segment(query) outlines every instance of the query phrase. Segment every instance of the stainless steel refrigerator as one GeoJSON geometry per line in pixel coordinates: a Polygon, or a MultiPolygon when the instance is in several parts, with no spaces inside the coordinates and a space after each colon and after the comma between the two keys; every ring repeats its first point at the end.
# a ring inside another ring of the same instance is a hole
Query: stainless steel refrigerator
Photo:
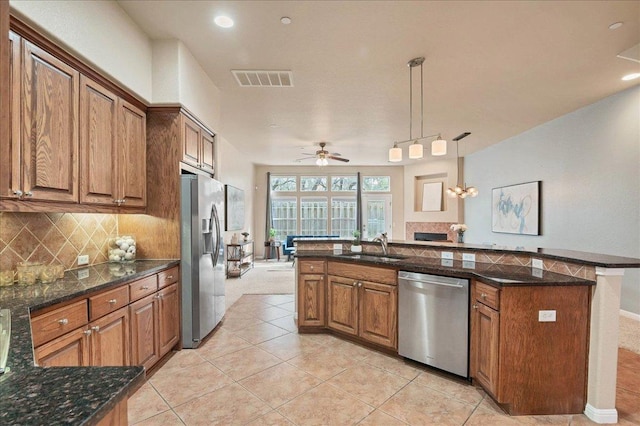
{"type": "Polygon", "coordinates": [[[182,290],[182,332],[184,348],[196,348],[221,320],[225,313],[224,262],[224,246],[222,236],[224,225],[224,185],[206,176],[185,174],[181,178],[181,268],[182,290]]]}

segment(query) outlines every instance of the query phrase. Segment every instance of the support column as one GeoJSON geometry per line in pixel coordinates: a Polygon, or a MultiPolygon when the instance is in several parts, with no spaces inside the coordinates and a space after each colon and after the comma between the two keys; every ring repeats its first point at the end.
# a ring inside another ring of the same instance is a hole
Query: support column
{"type": "Polygon", "coordinates": [[[618,350],[620,305],[622,277],[625,269],[597,268],[596,270],[597,281],[592,296],[589,353],[587,403],[584,413],[588,418],[597,423],[617,423],[618,415],[615,405],[618,350]]]}

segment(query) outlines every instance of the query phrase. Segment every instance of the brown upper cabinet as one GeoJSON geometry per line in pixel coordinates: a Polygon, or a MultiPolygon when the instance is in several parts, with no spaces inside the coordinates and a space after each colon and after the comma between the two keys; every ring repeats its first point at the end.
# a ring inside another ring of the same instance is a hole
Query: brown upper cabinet
{"type": "Polygon", "coordinates": [[[143,212],[146,204],[146,114],[131,96],[44,38],[17,24],[17,30],[8,32],[9,68],[9,83],[10,137],[0,141],[0,155],[8,160],[0,170],[0,210],[21,211],[124,212],[143,212]]]}
{"type": "Polygon", "coordinates": [[[181,115],[182,138],[182,161],[187,164],[199,168],[213,175],[215,167],[214,154],[214,136],[206,129],[184,114],[181,115]]]}
{"type": "Polygon", "coordinates": [[[83,75],[80,80],[80,151],[81,155],[80,166],[80,203],[144,207],[146,202],[145,113],[122,99],[96,82],[83,75]]]}

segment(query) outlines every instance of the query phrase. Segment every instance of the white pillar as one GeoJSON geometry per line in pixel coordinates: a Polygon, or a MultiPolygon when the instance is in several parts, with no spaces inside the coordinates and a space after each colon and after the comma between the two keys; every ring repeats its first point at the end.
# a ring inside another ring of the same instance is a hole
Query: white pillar
{"type": "Polygon", "coordinates": [[[624,269],[598,268],[596,270],[597,282],[592,294],[588,378],[587,403],[584,413],[588,418],[597,423],[617,423],[618,415],[615,405],[618,350],[621,286],[624,269]]]}

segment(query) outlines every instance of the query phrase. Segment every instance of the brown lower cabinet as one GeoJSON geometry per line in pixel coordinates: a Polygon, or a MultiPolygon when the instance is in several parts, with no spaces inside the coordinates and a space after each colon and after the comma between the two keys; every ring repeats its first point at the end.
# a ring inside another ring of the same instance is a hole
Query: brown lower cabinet
{"type": "Polygon", "coordinates": [[[149,369],[178,343],[180,328],[178,266],[159,273],[86,298],[66,305],[51,307],[41,314],[36,313],[32,318],[32,324],[36,363],[43,367],[66,366],[112,366],[141,365],[149,369]],[[124,306],[130,294],[133,302],[124,306]],[[158,280],[164,286],[158,290],[158,280]],[[146,292],[151,293],[139,299],[146,292]],[[94,317],[98,318],[89,322],[94,317]]]}
{"type": "Polygon", "coordinates": [[[324,261],[300,259],[298,266],[298,326],[303,328],[308,326],[323,327],[353,336],[359,340],[396,350],[397,346],[397,292],[396,271],[392,269],[358,265],[350,263],[328,262],[325,269],[324,261]],[[321,274],[326,270],[327,274],[321,274]]]}
{"type": "Polygon", "coordinates": [[[506,286],[499,289],[474,280],[472,284],[471,323],[470,376],[479,384],[511,415],[558,414],[581,414],[586,403],[590,290],[590,286],[506,286]],[[540,311],[555,311],[556,321],[547,322],[539,320],[540,311]]]}

